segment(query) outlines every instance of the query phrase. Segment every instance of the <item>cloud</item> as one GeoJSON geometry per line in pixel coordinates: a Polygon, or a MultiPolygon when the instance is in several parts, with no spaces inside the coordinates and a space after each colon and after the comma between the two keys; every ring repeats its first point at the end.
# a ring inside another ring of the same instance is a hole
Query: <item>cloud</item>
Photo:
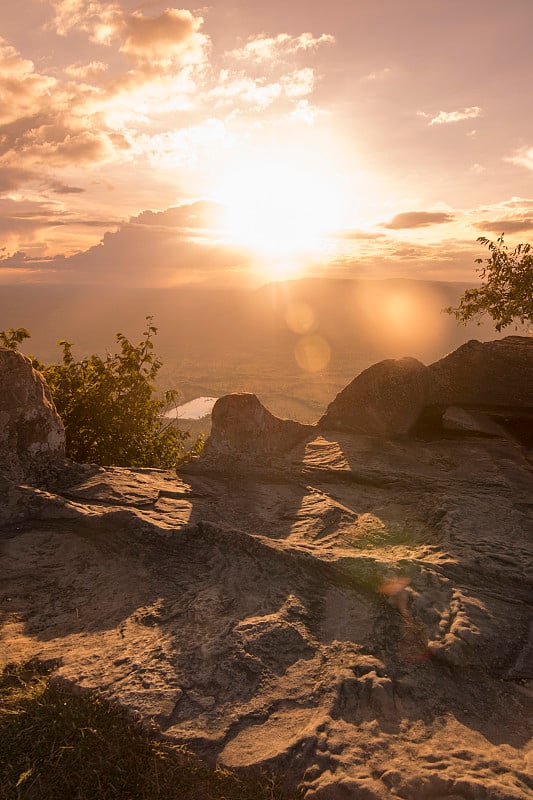
{"type": "Polygon", "coordinates": [[[173,207],[161,212],[156,212],[149,210],[144,211],[130,220],[130,224],[136,224],[153,227],[172,228],[183,230],[203,230],[208,231],[218,228],[222,225],[223,209],[220,204],[210,201],[197,201],[193,203],[185,203],[179,206],[173,207]]]}
{"type": "Polygon", "coordinates": [[[442,212],[414,212],[404,212],[396,215],[387,223],[383,223],[382,227],[393,230],[410,229],[424,227],[451,222],[454,220],[454,216],[448,213],[442,212]]]}
{"type": "Polygon", "coordinates": [[[108,44],[118,18],[121,16],[121,8],[115,3],[98,2],[99,0],[62,0],[49,0],[54,12],[54,17],[50,26],[59,36],[65,36],[73,29],[88,33],[92,41],[102,44],[108,44]]]}
{"type": "MultiPolygon", "coordinates": [[[[129,57],[139,71],[151,74],[162,69],[194,63],[204,62],[210,38],[199,32],[204,19],[184,9],[168,8],[155,16],[147,16],[138,10],[128,13],[116,2],[103,2],[99,0],[52,0],[55,14],[52,26],[59,35],[65,36],[73,30],[84,31],[94,43],[110,46],[115,41],[118,45],[118,49],[129,57]]],[[[82,65],[74,65],[67,68],[73,77],[81,77],[82,65]]],[[[101,62],[93,62],[85,68],[89,72],[101,69],[101,62]]]]}
{"type": "MultiPolygon", "coordinates": [[[[41,74],[36,63],[23,57],[16,49],[0,38],[0,193],[18,192],[21,197],[55,203],[69,224],[67,237],[61,231],[44,236],[39,250],[31,229],[27,243],[22,233],[16,243],[12,235],[9,247],[29,253],[50,252],[55,248],[71,254],[76,246],[76,235],[69,222],[69,212],[97,217],[109,199],[102,189],[103,165],[109,165],[109,179],[118,187],[115,196],[124,196],[119,186],[126,186],[122,170],[135,162],[137,175],[150,176],[138,191],[143,200],[131,196],[126,199],[126,214],[139,203],[148,206],[167,205],[175,182],[175,197],[183,197],[187,180],[194,181],[189,194],[200,196],[222,155],[251,138],[258,127],[288,127],[292,136],[325,112],[308,102],[317,82],[314,68],[299,63],[334,38],[326,34],[255,36],[245,46],[247,60],[227,62],[227,52],[211,65],[211,41],[203,31],[202,12],[149,4],[124,3],[114,0],[46,0],[54,11],[49,29],[69,40],[61,44],[61,53],[76,53],[54,68],[53,75],[41,74]],[[262,59],[276,53],[277,65],[262,59]],[[166,199],[155,196],[160,186],[166,199]],[[85,192],[83,213],[79,195],[85,192]]],[[[82,230],[79,241],[84,250],[96,240],[82,230]]],[[[49,224],[56,226],[56,218],[52,213],[49,224]]]]}
{"type": "Polygon", "coordinates": [[[296,106],[289,114],[288,119],[294,119],[307,124],[312,125],[319,116],[323,116],[328,114],[328,112],[313,105],[306,99],[299,99],[296,106]]]}
{"type": "Polygon", "coordinates": [[[154,17],[147,17],[138,12],[123,16],[116,30],[124,39],[120,50],[145,66],[147,62],[154,63],[172,62],[176,59],[183,60],[185,56],[190,60],[203,61],[204,47],[208,39],[197,32],[203,23],[203,19],[192,15],[190,11],[171,8],[154,17]]]}
{"type": "Polygon", "coordinates": [[[0,124],[8,124],[23,116],[34,115],[38,109],[46,108],[49,101],[49,93],[56,85],[56,80],[52,77],[35,73],[33,61],[22,58],[15,48],[8,44],[0,36],[0,124]]]}
{"type": "Polygon", "coordinates": [[[392,73],[392,69],[389,67],[385,67],[379,70],[374,71],[364,76],[361,80],[370,81],[381,81],[389,77],[392,73]]]}
{"type": "Polygon", "coordinates": [[[302,68],[281,76],[278,81],[269,82],[263,77],[253,78],[242,72],[238,74],[224,68],[220,73],[218,85],[209,91],[207,95],[209,99],[215,99],[215,108],[220,108],[226,105],[235,105],[242,104],[249,109],[264,110],[280,99],[289,100],[298,104],[314,91],[315,79],[314,69],[309,68],[302,68]]]}
{"type": "Polygon", "coordinates": [[[533,217],[524,217],[522,218],[506,218],[494,220],[486,220],[476,223],[473,227],[482,232],[489,232],[498,234],[505,233],[514,233],[533,230],[533,217]]]}
{"type": "Polygon", "coordinates": [[[115,149],[109,136],[99,131],[71,131],[60,126],[44,126],[32,132],[25,142],[21,143],[18,149],[19,156],[23,158],[26,164],[57,167],[77,166],[105,161],[113,156],[115,149]]]}
{"type": "Polygon", "coordinates": [[[21,268],[42,278],[44,269],[50,281],[103,284],[121,286],[126,280],[129,286],[141,287],[174,285],[178,283],[200,283],[205,282],[222,284],[241,279],[249,273],[250,256],[244,251],[220,242],[220,236],[213,237],[213,230],[218,227],[221,210],[217,204],[202,201],[170,208],[162,212],[145,211],[122,224],[113,232],[106,232],[99,244],[69,257],[37,258],[20,251],[0,259],[0,266],[21,268]]]}
{"type": "Polygon", "coordinates": [[[220,75],[219,84],[208,92],[208,97],[215,100],[215,107],[219,108],[225,105],[232,105],[238,102],[258,110],[264,110],[282,96],[283,89],[280,83],[276,82],[267,83],[264,78],[252,78],[243,74],[236,77],[224,69],[220,75]]]}
{"type": "Polygon", "coordinates": [[[387,234],[363,230],[353,230],[349,229],[345,230],[336,231],[332,234],[332,238],[351,240],[374,240],[383,238],[387,234]]]}
{"type": "Polygon", "coordinates": [[[18,188],[36,177],[37,174],[27,169],[11,166],[0,167],[0,194],[10,192],[18,188]]]}
{"type": "Polygon", "coordinates": [[[86,64],[79,63],[68,65],[64,70],[67,75],[75,79],[90,80],[94,81],[103,75],[108,69],[108,65],[100,61],[92,61],[86,64]]]}
{"type": "Polygon", "coordinates": [[[85,192],[84,188],[74,186],[70,186],[58,180],[51,180],[48,184],[52,192],[62,195],[71,194],[79,194],[85,192]]]}
{"type": "Polygon", "coordinates": [[[0,268],[20,269],[21,268],[26,269],[28,266],[29,257],[27,255],[24,251],[17,251],[9,256],[4,257],[0,257],[0,268]]]}
{"type": "Polygon", "coordinates": [[[296,70],[288,75],[282,77],[281,82],[285,95],[289,98],[304,98],[313,92],[315,84],[315,73],[313,69],[308,67],[296,70]]]}
{"type": "MultiPolygon", "coordinates": [[[[475,106],[469,107],[460,110],[447,112],[441,111],[434,117],[430,119],[429,126],[454,123],[467,119],[478,118],[482,113],[482,108],[475,106]]],[[[420,116],[428,117],[429,115],[419,112],[420,116]]]]}
{"type": "Polygon", "coordinates": [[[249,60],[256,63],[277,60],[303,52],[314,50],[320,45],[335,43],[335,38],[331,35],[325,33],[315,38],[311,33],[307,32],[294,37],[286,33],[281,33],[274,37],[267,37],[263,35],[251,37],[243,47],[231,51],[227,54],[237,60],[249,60]]]}
{"type": "Polygon", "coordinates": [[[190,168],[194,168],[207,163],[214,153],[220,154],[234,146],[235,142],[232,136],[228,131],[225,124],[218,119],[210,118],[201,124],[153,135],[139,136],[135,141],[132,149],[135,156],[144,156],[152,167],[162,170],[172,170],[190,168]]]}
{"type": "Polygon", "coordinates": [[[528,169],[533,170],[533,147],[522,147],[512,156],[505,158],[506,161],[517,165],[525,167],[528,169]]]}

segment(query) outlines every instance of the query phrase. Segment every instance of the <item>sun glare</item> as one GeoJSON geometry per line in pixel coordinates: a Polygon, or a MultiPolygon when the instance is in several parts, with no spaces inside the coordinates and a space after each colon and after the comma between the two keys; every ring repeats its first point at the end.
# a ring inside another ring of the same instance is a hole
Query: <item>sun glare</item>
{"type": "Polygon", "coordinates": [[[317,165],[300,160],[287,158],[272,160],[244,160],[235,165],[225,177],[218,197],[225,208],[226,229],[233,243],[246,246],[253,250],[266,265],[265,270],[273,277],[287,277],[296,274],[305,259],[321,251],[325,234],[339,226],[340,203],[334,180],[317,165]]]}

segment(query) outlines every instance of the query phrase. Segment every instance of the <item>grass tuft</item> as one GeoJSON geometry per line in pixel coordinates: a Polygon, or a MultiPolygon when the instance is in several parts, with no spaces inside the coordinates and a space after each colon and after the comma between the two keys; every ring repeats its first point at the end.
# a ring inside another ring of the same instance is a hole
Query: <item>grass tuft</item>
{"type": "Polygon", "coordinates": [[[73,694],[58,682],[50,681],[50,669],[36,661],[21,665],[9,665],[0,677],[0,796],[6,800],[290,800],[277,779],[271,776],[241,777],[227,770],[210,768],[183,747],[153,738],[121,708],[92,693],[73,694]]]}

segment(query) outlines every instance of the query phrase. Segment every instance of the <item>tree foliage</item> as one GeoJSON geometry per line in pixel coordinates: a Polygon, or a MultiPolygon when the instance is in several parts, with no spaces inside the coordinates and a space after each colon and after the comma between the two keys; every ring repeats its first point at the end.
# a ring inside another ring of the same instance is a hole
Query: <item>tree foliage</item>
{"type": "Polygon", "coordinates": [[[454,314],[458,322],[465,323],[472,319],[478,319],[486,312],[494,321],[497,332],[514,322],[533,322],[533,254],[530,244],[520,244],[511,251],[506,247],[503,234],[494,242],[484,237],[480,237],[476,240],[488,248],[490,256],[483,258],[479,258],[474,261],[482,266],[477,270],[483,282],[479,288],[469,289],[463,295],[457,308],[450,307],[445,309],[447,313],[454,314]]]}
{"type": "MultiPolygon", "coordinates": [[[[163,412],[177,397],[175,390],[166,391],[162,398],[155,395],[155,381],[162,364],[153,351],[153,337],[158,333],[150,317],[146,317],[147,326],[141,341],[134,345],[120,332],[116,337],[120,352],[102,357],[94,354],[78,362],[72,352],[72,343],[63,340],[58,343],[62,348],[62,361],[47,367],[34,362],[43,374],[51,390],[55,405],[65,427],[67,455],[77,462],[121,466],[173,468],[187,456],[186,442],[190,434],[179,429],[174,421],[163,419],[163,412]]],[[[0,341],[10,343],[10,349],[17,349],[17,344],[30,335],[24,329],[0,332],[0,341]]],[[[198,438],[189,452],[198,453],[204,441],[198,438]]]]}
{"type": "Polygon", "coordinates": [[[10,328],[9,329],[0,331],[0,342],[3,347],[12,350],[17,350],[19,345],[21,344],[23,340],[31,337],[27,329],[23,328],[16,329],[10,328]]]}

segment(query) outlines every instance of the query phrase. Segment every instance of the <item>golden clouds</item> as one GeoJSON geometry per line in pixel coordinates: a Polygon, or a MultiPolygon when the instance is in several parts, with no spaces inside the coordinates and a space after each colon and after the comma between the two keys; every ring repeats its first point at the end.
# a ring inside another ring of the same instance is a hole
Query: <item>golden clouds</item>
{"type": "Polygon", "coordinates": [[[427,119],[429,119],[428,125],[430,126],[447,124],[460,122],[466,120],[480,117],[483,113],[481,108],[477,106],[472,106],[456,110],[448,111],[439,111],[436,115],[432,116],[431,114],[421,111],[417,111],[417,116],[427,119]]]}
{"type": "Polygon", "coordinates": [[[231,51],[230,55],[234,58],[240,60],[249,60],[257,63],[277,60],[303,52],[315,50],[319,46],[323,44],[331,44],[335,42],[335,38],[331,35],[325,33],[315,38],[311,33],[307,32],[294,37],[286,33],[281,33],[273,37],[269,37],[262,35],[251,37],[243,47],[231,51]]]}
{"type": "Polygon", "coordinates": [[[177,59],[181,61],[186,56],[196,62],[203,60],[206,37],[197,34],[204,20],[200,17],[195,17],[187,10],[168,9],[156,17],[147,17],[137,12],[123,16],[117,30],[124,38],[120,50],[142,64],[148,61],[160,63],[177,59]]]}
{"type": "MultiPolygon", "coordinates": [[[[243,52],[217,49],[205,31],[201,14],[178,8],[129,10],[117,0],[49,0],[53,13],[47,28],[65,39],[65,52],[70,41],[76,44],[76,59],[50,68],[51,74],[40,74],[37,66],[5,42],[2,48],[0,140],[0,193],[10,192],[14,210],[10,218],[16,219],[16,208],[29,197],[44,208],[53,200],[55,212],[81,218],[115,217],[120,207],[123,218],[149,207],[164,207],[174,204],[178,186],[188,186],[186,197],[213,196],[222,170],[248,142],[252,130],[261,130],[269,141],[278,141],[285,125],[293,135],[301,127],[312,127],[321,110],[309,102],[317,84],[316,68],[307,62],[319,47],[333,42],[333,36],[304,33],[298,36],[281,33],[272,37],[253,37],[243,52]]],[[[70,229],[51,235],[42,224],[44,255],[63,241],[66,255],[74,250],[70,229]]],[[[25,227],[15,223],[13,232],[21,237],[9,241],[14,249],[26,248],[25,227]]],[[[88,235],[102,235],[96,226],[80,235],[80,248],[87,248],[88,235]]]]}
{"type": "Polygon", "coordinates": [[[39,108],[45,108],[48,102],[50,92],[56,84],[56,80],[50,76],[40,75],[35,72],[33,62],[27,59],[22,58],[16,50],[0,38],[0,124],[4,125],[13,122],[22,116],[33,116],[39,108]]]}
{"type": "Polygon", "coordinates": [[[204,62],[209,39],[198,31],[203,23],[203,18],[183,9],[168,8],[156,16],[147,16],[139,11],[127,12],[116,2],[73,0],[52,0],[55,13],[53,24],[58,35],[67,36],[73,29],[85,31],[91,40],[99,44],[109,46],[115,44],[119,51],[127,55],[138,69],[152,73],[159,67],[182,66],[186,64],[204,62]]]}
{"type": "Polygon", "coordinates": [[[533,170],[533,147],[522,147],[512,156],[506,158],[507,161],[516,165],[522,166],[530,170],[533,170]]]}
{"type": "Polygon", "coordinates": [[[413,211],[400,213],[396,215],[387,223],[382,225],[382,227],[393,230],[409,229],[416,228],[426,227],[437,224],[451,223],[454,219],[454,215],[444,212],[413,211]]]}

